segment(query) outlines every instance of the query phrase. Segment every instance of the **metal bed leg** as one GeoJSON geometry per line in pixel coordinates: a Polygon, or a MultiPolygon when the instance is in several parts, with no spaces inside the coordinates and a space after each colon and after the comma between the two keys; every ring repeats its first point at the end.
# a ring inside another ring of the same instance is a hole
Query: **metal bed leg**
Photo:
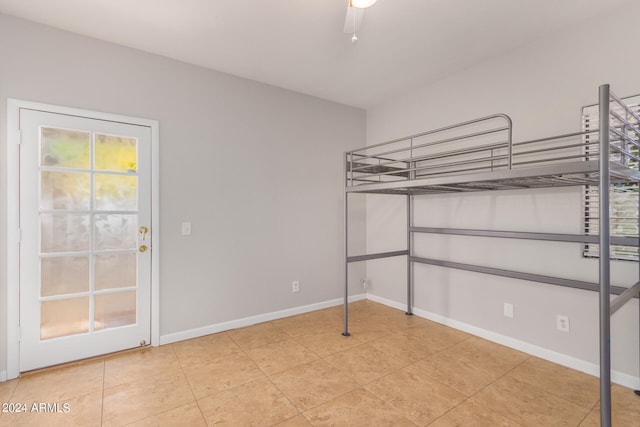
{"type": "Polygon", "coordinates": [[[348,193],[345,191],[344,202],[344,269],[344,329],[342,333],[343,336],[350,336],[350,333],[348,331],[348,267],[348,193]]]}
{"type": "MultiPolygon", "coordinates": [[[[640,333],[640,297],[639,299],[639,335],[640,333]]],[[[636,390],[633,392],[640,397],[640,388],[636,390]]],[[[640,221],[640,210],[639,212],[639,223],[640,221]]],[[[640,361],[640,352],[639,354],[639,363],[640,361]]],[[[639,206],[640,204],[640,197],[639,199],[639,206]]],[[[640,370],[639,372],[639,379],[640,377],[640,370]]],[[[639,229],[640,231],[640,228],[639,229]]],[[[640,249],[639,250],[640,252],[640,249]]],[[[640,363],[639,364],[640,366],[640,363]]]]}
{"type": "Polygon", "coordinates": [[[599,107],[600,113],[599,136],[599,232],[599,270],[600,290],[599,301],[600,323],[600,419],[602,427],[611,427],[611,380],[610,337],[610,234],[609,211],[609,191],[610,187],[609,164],[609,122],[610,94],[609,85],[601,85],[599,89],[599,107]]]}
{"type": "MultiPolygon", "coordinates": [[[[640,194],[639,192],[638,205],[638,229],[640,233],[640,194]]],[[[639,337],[640,335],[640,297],[639,299],[639,303],[638,307],[639,319],[638,327],[639,337]]],[[[639,388],[633,391],[636,395],[640,396],[640,385],[639,383],[639,388]]],[[[640,367],[640,345],[639,347],[639,369],[640,367]]],[[[640,255],[640,245],[639,243],[638,252],[639,257],[640,255]]],[[[640,261],[639,263],[639,281],[640,279],[640,261]]],[[[639,370],[639,381],[640,379],[640,368],[639,370]]],[[[638,235],[640,244],[640,234],[639,237],[638,235]]]]}
{"type": "Polygon", "coordinates": [[[413,238],[411,229],[413,225],[413,202],[412,195],[408,193],[407,198],[407,248],[408,252],[407,257],[407,308],[406,315],[413,315],[413,265],[411,258],[413,255],[413,238]]]}

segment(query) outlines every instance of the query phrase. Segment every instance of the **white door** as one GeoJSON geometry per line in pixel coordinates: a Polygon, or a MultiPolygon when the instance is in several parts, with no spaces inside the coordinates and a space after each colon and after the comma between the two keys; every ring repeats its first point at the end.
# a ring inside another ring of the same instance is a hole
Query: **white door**
{"type": "Polygon", "coordinates": [[[151,212],[151,131],[149,127],[21,108],[20,113],[21,144],[20,149],[20,372],[130,348],[150,343],[151,245],[152,241],[151,212]]]}

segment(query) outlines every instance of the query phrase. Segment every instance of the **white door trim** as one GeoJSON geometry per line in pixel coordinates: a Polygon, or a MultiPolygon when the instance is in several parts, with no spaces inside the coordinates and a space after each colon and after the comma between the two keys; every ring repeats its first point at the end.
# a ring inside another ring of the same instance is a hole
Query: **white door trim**
{"type": "Polygon", "coordinates": [[[151,256],[151,346],[158,346],[160,342],[159,290],[160,286],[159,271],[160,250],[159,223],[159,123],[155,120],[137,118],[40,103],[9,98],[7,104],[7,221],[7,380],[19,377],[20,301],[19,295],[20,277],[19,270],[20,266],[19,251],[20,234],[19,213],[19,150],[20,138],[19,119],[20,109],[29,109],[125,123],[149,127],[151,131],[151,185],[152,225],[155,231],[151,256]]]}

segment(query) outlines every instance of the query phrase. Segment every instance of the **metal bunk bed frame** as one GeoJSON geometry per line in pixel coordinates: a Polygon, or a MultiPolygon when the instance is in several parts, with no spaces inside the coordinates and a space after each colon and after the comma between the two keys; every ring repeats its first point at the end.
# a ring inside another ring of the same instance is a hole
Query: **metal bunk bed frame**
{"type": "Polygon", "coordinates": [[[599,292],[600,398],[601,426],[611,427],[611,378],[610,317],[620,308],[640,293],[640,280],[629,288],[610,286],[611,245],[639,247],[639,237],[610,236],[610,191],[599,191],[599,236],[423,227],[414,227],[413,208],[413,195],[477,191],[593,185],[609,189],[612,184],[640,182],[640,116],[611,92],[608,84],[599,87],[599,129],[585,131],[516,143],[512,143],[512,121],[507,115],[498,114],[351,151],[345,153],[344,246],[345,261],[344,278],[344,336],[349,336],[348,321],[348,267],[349,263],[401,256],[407,256],[407,315],[412,315],[414,278],[413,263],[421,263],[599,292]],[[595,283],[426,258],[414,256],[413,233],[445,234],[599,244],[599,282],[595,283]],[[407,228],[407,249],[398,251],[352,256],[348,253],[348,196],[353,193],[397,194],[406,196],[407,228]],[[589,141],[582,139],[588,133],[589,141]],[[610,294],[618,295],[612,301],[610,294]]]}

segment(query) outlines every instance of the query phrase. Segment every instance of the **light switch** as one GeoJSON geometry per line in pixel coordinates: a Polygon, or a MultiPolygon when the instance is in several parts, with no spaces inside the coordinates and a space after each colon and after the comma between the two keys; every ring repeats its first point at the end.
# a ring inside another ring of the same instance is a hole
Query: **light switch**
{"type": "Polygon", "coordinates": [[[182,225],[182,235],[185,236],[191,235],[191,222],[183,222],[182,225]]]}

